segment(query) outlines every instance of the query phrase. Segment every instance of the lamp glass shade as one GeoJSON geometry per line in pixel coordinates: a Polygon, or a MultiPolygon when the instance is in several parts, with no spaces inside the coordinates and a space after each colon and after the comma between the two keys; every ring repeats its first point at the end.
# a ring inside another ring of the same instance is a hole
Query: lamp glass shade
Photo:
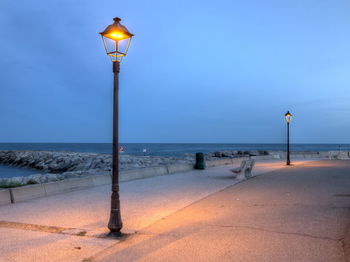
{"type": "Polygon", "coordinates": [[[114,23],[106,27],[106,29],[102,32],[100,32],[107,55],[111,58],[112,62],[121,62],[122,58],[127,54],[133,34],[130,33],[126,27],[120,24],[121,18],[114,18],[114,23]]]}
{"type": "Polygon", "coordinates": [[[293,115],[288,111],[285,115],[286,122],[289,123],[291,122],[293,115]]]}

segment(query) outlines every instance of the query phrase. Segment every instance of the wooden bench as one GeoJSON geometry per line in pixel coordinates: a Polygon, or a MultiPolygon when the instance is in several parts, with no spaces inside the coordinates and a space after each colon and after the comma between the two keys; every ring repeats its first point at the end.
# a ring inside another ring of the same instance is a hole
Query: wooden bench
{"type": "Polygon", "coordinates": [[[240,167],[231,169],[229,170],[232,172],[237,175],[234,177],[236,177],[241,180],[250,178],[251,176],[252,178],[252,170],[255,163],[255,161],[254,159],[251,159],[247,160],[243,160],[241,163],[240,167]]]}

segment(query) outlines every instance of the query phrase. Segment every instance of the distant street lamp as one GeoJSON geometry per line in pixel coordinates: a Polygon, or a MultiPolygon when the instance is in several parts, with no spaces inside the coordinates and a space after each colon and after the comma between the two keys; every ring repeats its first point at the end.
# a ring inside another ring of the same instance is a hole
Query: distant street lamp
{"type": "Polygon", "coordinates": [[[289,131],[290,123],[292,119],[292,115],[289,111],[285,114],[285,118],[287,123],[287,158],[286,165],[290,165],[290,146],[289,131]]]}
{"type": "Polygon", "coordinates": [[[113,117],[113,138],[112,161],[112,185],[111,206],[110,217],[108,227],[112,236],[121,236],[122,221],[120,211],[119,184],[119,153],[118,146],[119,142],[118,139],[118,88],[119,90],[118,84],[120,67],[120,63],[125,55],[126,56],[133,34],[130,33],[126,27],[120,24],[121,18],[114,18],[114,23],[108,26],[104,31],[100,33],[107,54],[111,59],[113,65],[114,81],[113,117]]]}

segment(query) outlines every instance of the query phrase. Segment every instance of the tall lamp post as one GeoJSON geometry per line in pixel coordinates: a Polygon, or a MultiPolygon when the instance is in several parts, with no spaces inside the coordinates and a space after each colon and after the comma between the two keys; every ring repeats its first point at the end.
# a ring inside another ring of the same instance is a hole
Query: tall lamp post
{"type": "Polygon", "coordinates": [[[120,24],[121,19],[117,17],[113,19],[114,23],[106,27],[104,31],[100,33],[107,54],[111,59],[113,65],[114,81],[113,117],[113,138],[112,161],[112,185],[111,206],[110,217],[108,227],[112,236],[120,236],[121,234],[122,222],[120,210],[119,185],[119,151],[118,146],[119,142],[118,133],[118,93],[119,89],[118,84],[120,67],[120,63],[125,55],[126,56],[133,34],[130,33],[126,27],[120,24]]]}
{"type": "Polygon", "coordinates": [[[285,114],[285,118],[287,123],[287,156],[286,165],[290,165],[290,140],[289,135],[290,123],[292,119],[292,115],[289,111],[285,114]]]}

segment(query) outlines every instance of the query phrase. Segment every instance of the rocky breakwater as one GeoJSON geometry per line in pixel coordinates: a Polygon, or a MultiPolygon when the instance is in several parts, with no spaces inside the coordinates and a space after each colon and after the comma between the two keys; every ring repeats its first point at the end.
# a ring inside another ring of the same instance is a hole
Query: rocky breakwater
{"type": "MultiPolygon", "coordinates": [[[[0,178],[0,186],[4,187],[12,185],[17,185],[41,183],[56,181],[68,178],[73,178],[91,175],[107,174],[111,172],[112,162],[112,156],[108,154],[82,153],[72,152],[42,151],[0,151],[0,164],[10,166],[28,168],[41,171],[41,173],[23,177],[0,178]]],[[[120,155],[120,170],[127,170],[141,168],[152,167],[186,163],[194,163],[194,156],[186,156],[182,158],[172,157],[140,156],[120,155]]]]}
{"type": "MultiPolygon", "coordinates": [[[[35,170],[40,170],[41,173],[22,177],[0,178],[0,187],[4,187],[28,184],[44,183],[62,180],[68,178],[74,178],[92,175],[110,174],[112,166],[112,156],[108,154],[85,153],[53,151],[0,151],[0,164],[11,166],[27,168],[35,170]]],[[[166,166],[180,164],[194,164],[195,160],[195,154],[186,154],[182,157],[143,156],[135,156],[120,154],[120,170],[126,170],[151,167],[166,166]]],[[[224,158],[232,158],[250,155],[267,155],[267,151],[223,151],[205,154],[206,161],[224,158]]]]}

